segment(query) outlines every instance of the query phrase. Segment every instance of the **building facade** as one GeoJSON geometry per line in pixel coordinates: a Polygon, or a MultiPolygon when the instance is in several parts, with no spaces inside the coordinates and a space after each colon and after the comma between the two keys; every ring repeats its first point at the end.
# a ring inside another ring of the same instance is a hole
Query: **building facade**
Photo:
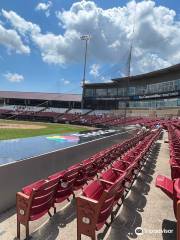
{"type": "Polygon", "coordinates": [[[180,108],[180,64],[178,64],[167,68],[152,72],[135,76],[112,79],[112,82],[105,83],[101,83],[85,84],[84,95],[85,108],[108,110],[109,109],[122,109],[127,105],[129,109],[155,109],[176,108],[180,108]]]}

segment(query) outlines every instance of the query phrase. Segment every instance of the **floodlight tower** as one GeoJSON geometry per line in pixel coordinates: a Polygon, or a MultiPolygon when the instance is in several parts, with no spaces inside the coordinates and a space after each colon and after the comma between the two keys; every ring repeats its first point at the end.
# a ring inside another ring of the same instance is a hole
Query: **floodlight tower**
{"type": "Polygon", "coordinates": [[[85,108],[84,107],[84,92],[85,94],[84,89],[86,77],[86,70],[87,56],[87,52],[88,42],[90,39],[90,35],[83,35],[79,38],[83,41],[85,41],[85,47],[84,62],[83,74],[82,85],[82,96],[81,105],[81,109],[85,108]]]}

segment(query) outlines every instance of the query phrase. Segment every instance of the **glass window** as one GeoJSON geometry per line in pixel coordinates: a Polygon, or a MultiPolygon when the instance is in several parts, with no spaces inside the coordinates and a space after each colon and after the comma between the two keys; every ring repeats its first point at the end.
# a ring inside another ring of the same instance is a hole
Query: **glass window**
{"type": "Polygon", "coordinates": [[[125,96],[125,89],[123,88],[118,88],[118,96],[125,96]]]}
{"type": "Polygon", "coordinates": [[[107,89],[106,88],[104,89],[96,89],[96,97],[103,97],[107,96],[107,89]]]}
{"type": "Polygon", "coordinates": [[[177,101],[177,105],[180,106],[180,98],[178,98],[177,101]]]}
{"type": "Polygon", "coordinates": [[[91,97],[95,94],[92,93],[94,93],[94,89],[87,89],[89,88],[85,89],[85,96],[87,97],[91,97]]]}
{"type": "Polygon", "coordinates": [[[118,105],[119,110],[121,108],[125,108],[125,102],[120,101],[119,100],[118,105]]]}
{"type": "Polygon", "coordinates": [[[178,84],[180,87],[180,84],[176,81],[169,81],[167,82],[159,83],[147,85],[146,93],[151,94],[163,92],[168,92],[176,90],[178,88],[178,84]]]}
{"type": "Polygon", "coordinates": [[[136,88],[134,87],[129,87],[129,96],[131,96],[135,95],[135,92],[136,88]]]}
{"type": "Polygon", "coordinates": [[[137,88],[136,86],[135,95],[144,95],[146,91],[146,86],[138,86],[137,88]]]}
{"type": "Polygon", "coordinates": [[[180,98],[176,99],[171,99],[157,100],[141,101],[134,101],[129,103],[129,106],[132,108],[155,108],[153,109],[157,108],[174,107],[180,106],[180,98]]]}
{"type": "Polygon", "coordinates": [[[108,96],[117,96],[117,88],[108,88],[108,96]]]}
{"type": "Polygon", "coordinates": [[[175,86],[175,90],[180,90],[180,80],[176,80],[174,84],[175,86]]]}

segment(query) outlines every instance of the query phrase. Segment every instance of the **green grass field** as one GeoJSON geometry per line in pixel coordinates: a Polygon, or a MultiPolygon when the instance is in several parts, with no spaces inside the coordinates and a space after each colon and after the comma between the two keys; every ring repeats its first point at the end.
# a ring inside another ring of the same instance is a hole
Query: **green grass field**
{"type": "Polygon", "coordinates": [[[5,120],[0,120],[0,140],[14,139],[19,138],[24,138],[52,134],[62,134],[67,133],[78,132],[83,131],[91,129],[83,126],[79,126],[66,124],[61,124],[36,122],[23,121],[5,120]],[[28,129],[22,129],[25,128],[28,127],[28,129]],[[38,128],[40,129],[35,129],[33,128],[38,128]],[[30,128],[29,126],[31,126],[31,130],[30,128]],[[43,128],[39,128],[41,126],[43,128]]]}

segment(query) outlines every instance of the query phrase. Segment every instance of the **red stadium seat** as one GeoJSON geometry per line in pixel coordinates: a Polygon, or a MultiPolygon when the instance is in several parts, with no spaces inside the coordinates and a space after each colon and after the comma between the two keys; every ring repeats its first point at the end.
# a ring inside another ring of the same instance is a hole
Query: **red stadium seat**
{"type": "Polygon", "coordinates": [[[115,199],[116,194],[122,184],[122,178],[120,181],[116,181],[116,182],[112,184],[113,183],[103,180],[97,180],[92,183],[83,191],[83,195],[78,197],[77,198],[77,239],[79,240],[81,239],[81,235],[83,234],[92,238],[92,239],[96,239],[95,234],[96,236],[96,230],[98,230],[102,228],[107,219],[111,214],[113,207],[115,199]]]}
{"type": "Polygon", "coordinates": [[[173,199],[173,181],[170,179],[164,176],[160,175],[158,175],[156,179],[156,187],[160,188],[169,198],[173,199]]]}
{"type": "MultiPolygon", "coordinates": [[[[57,190],[55,194],[55,203],[60,203],[66,200],[69,200],[69,198],[72,194],[74,197],[74,184],[78,176],[80,165],[80,164],[73,166],[68,169],[64,171],[62,171],[53,175],[49,176],[48,179],[58,179],[58,183],[57,190]]],[[[54,212],[56,212],[56,208],[54,204],[54,212]]]]}
{"type": "MultiPolygon", "coordinates": [[[[54,213],[56,213],[56,204],[68,200],[71,195],[75,196],[75,191],[84,187],[88,180],[93,180],[84,190],[82,196],[77,197],[78,235],[78,239],[80,239],[82,233],[95,239],[95,231],[101,229],[109,216],[113,217],[113,206],[118,203],[118,199],[123,199],[123,194],[125,189],[130,187],[141,168],[141,160],[144,159],[160,132],[159,130],[158,132],[141,134],[119,144],[117,144],[100,152],[85,160],[72,166],[65,170],[56,173],[48,177],[48,180],[40,180],[29,185],[23,188],[22,191],[17,193],[17,236],[20,237],[20,223],[26,226],[26,235],[28,238],[29,232],[29,222],[38,219],[47,213],[51,216],[49,211],[51,207],[54,208],[54,213]],[[99,173],[101,173],[99,180],[94,180],[92,179],[99,173]],[[106,167],[110,167],[108,171],[106,167]],[[105,169],[106,171],[102,173],[105,169]]],[[[176,192],[179,192],[179,183],[177,183],[174,188],[176,192]]]]}
{"type": "Polygon", "coordinates": [[[20,238],[20,224],[23,224],[26,228],[26,238],[28,238],[29,234],[29,221],[33,221],[38,219],[40,218],[47,213],[51,216],[50,212],[49,211],[52,206],[53,208],[54,201],[54,197],[55,193],[58,183],[57,179],[53,180],[47,181],[43,180],[39,181],[39,183],[33,184],[25,188],[24,188],[22,192],[18,192],[16,196],[17,218],[17,238],[20,238]]]}

